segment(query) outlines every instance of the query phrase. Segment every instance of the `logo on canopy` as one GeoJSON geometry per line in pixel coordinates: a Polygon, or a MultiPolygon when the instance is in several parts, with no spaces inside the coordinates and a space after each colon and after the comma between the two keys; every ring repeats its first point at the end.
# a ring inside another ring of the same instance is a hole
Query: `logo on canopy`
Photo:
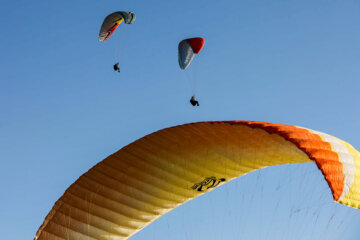
{"type": "Polygon", "coordinates": [[[214,188],[220,184],[222,182],[226,181],[226,179],[224,178],[219,178],[212,176],[213,177],[208,177],[203,180],[202,182],[194,184],[192,187],[193,190],[196,190],[200,192],[206,190],[210,188],[214,188]]]}

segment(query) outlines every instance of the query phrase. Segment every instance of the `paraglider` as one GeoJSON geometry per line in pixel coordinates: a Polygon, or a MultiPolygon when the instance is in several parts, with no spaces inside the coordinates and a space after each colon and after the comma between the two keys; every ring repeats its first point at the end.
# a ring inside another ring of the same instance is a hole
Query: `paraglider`
{"type": "Polygon", "coordinates": [[[115,63],[117,64],[114,64],[113,68],[115,72],[116,71],[120,72],[119,62],[115,63]]]}
{"type": "Polygon", "coordinates": [[[199,106],[199,102],[196,100],[194,95],[193,95],[190,100],[190,102],[192,105],[193,106],[199,106]]]}
{"type": "Polygon", "coordinates": [[[192,123],[164,129],[141,138],[108,157],[93,167],[72,184],[55,204],[36,233],[35,240],[80,239],[127,239],[163,215],[190,200],[207,193],[232,180],[257,170],[272,166],[284,164],[314,162],[326,181],[334,201],[355,208],[360,209],[360,177],[358,173],[360,166],[360,153],[348,143],[330,135],[312,130],[296,126],[254,121],[217,121],[192,123]]]}
{"type": "MultiPolygon", "coordinates": [[[[120,12],[115,12],[107,16],[104,20],[100,29],[99,35],[98,37],[99,41],[103,42],[107,41],[114,32],[122,22],[125,22],[125,24],[131,24],[135,21],[136,17],[136,16],[133,12],[119,11],[120,12]]],[[[113,66],[114,70],[120,72],[119,64],[118,62],[113,66]]]]}
{"type": "MultiPolygon", "coordinates": [[[[195,37],[197,38],[192,38],[181,40],[178,46],[178,61],[180,68],[180,69],[184,70],[188,68],[193,60],[195,55],[199,53],[202,49],[205,43],[205,39],[200,37],[195,37]]],[[[199,102],[195,100],[195,86],[194,89],[193,95],[190,100],[190,103],[194,106],[199,106],[199,102]]]]}

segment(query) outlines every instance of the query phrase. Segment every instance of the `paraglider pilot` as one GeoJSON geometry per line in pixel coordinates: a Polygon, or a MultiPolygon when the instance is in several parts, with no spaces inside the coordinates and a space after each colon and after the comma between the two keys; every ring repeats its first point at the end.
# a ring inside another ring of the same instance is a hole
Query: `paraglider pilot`
{"type": "Polygon", "coordinates": [[[115,63],[117,64],[114,64],[113,69],[114,67],[114,71],[116,71],[120,72],[119,62],[115,63]]]}
{"type": "Polygon", "coordinates": [[[196,99],[195,101],[195,96],[193,95],[190,100],[190,102],[192,105],[193,106],[199,106],[199,103],[196,99]]]}

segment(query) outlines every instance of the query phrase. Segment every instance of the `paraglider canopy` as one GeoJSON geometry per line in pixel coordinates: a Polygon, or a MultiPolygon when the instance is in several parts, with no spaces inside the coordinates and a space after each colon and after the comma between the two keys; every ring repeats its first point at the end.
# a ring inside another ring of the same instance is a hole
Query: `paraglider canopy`
{"type": "Polygon", "coordinates": [[[360,153],[348,143],[330,135],[316,131],[296,126],[254,121],[219,121],[193,123],[164,129],[146,136],[132,143],[106,158],[85,173],[65,191],[61,198],[57,201],[39,229],[34,240],[84,239],[101,240],[127,239],[166,213],[179,206],[232,180],[257,170],[272,166],[294,163],[314,162],[320,170],[330,189],[336,202],[360,209],[360,153]]]}
{"type": "Polygon", "coordinates": [[[135,14],[133,12],[119,11],[120,12],[115,12],[107,16],[104,20],[99,33],[99,41],[103,42],[109,39],[109,38],[116,29],[123,21],[127,24],[130,24],[134,22],[136,18],[135,14]]]}
{"type": "Polygon", "coordinates": [[[191,38],[183,40],[179,43],[178,48],[178,59],[180,68],[184,70],[189,66],[193,59],[195,55],[199,53],[202,49],[205,43],[205,39],[200,37],[195,37],[197,38],[191,38]]]}

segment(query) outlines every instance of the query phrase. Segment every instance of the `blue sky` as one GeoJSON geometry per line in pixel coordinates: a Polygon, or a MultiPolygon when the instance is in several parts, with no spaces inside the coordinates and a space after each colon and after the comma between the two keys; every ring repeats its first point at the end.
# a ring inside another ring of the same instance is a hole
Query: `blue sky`
{"type": "MultiPolygon", "coordinates": [[[[0,227],[3,239],[31,239],[54,203],[71,183],[92,166],[120,148],[149,133],[173,125],[206,120],[256,120],[298,125],[332,134],[351,143],[356,148],[360,148],[359,119],[360,33],[360,1],[325,1],[320,0],[288,1],[243,0],[205,1],[83,1],[21,1],[3,1],[0,8],[0,26],[3,34],[0,40],[0,155],[2,166],[0,170],[0,227]],[[122,25],[107,43],[98,42],[97,37],[101,22],[107,14],[118,10],[135,11],[137,18],[133,25],[122,25]],[[180,70],[177,63],[177,44],[183,38],[199,36],[206,38],[205,46],[186,73],[180,70]],[[202,105],[195,109],[187,102],[193,93],[192,82],[196,81],[196,95],[202,105]],[[121,73],[115,73],[111,67],[116,61],[120,61],[121,73]]],[[[338,234],[345,234],[345,239],[359,239],[360,214],[352,209],[333,204],[327,188],[314,166],[291,167],[265,170],[229,184],[170,213],[137,235],[133,239],[240,239],[295,239],[339,239],[338,234]],[[311,211],[322,211],[316,223],[312,214],[289,220],[281,217],[293,213],[292,207],[305,203],[314,207],[311,211]],[[300,188],[309,191],[304,202],[296,190],[300,188]],[[274,198],[271,190],[283,192],[283,199],[274,198]],[[338,221],[322,226],[321,221],[328,223],[332,212],[338,221]],[[255,183],[264,186],[256,192],[250,191],[255,183]],[[275,213],[275,206],[280,203],[285,208],[275,213]],[[264,204],[265,199],[273,199],[274,205],[264,204]],[[300,228],[300,221],[312,223],[300,228]],[[308,236],[300,230],[310,228],[308,236]],[[291,206],[285,206],[289,199],[293,202],[291,206]],[[300,172],[307,176],[303,182],[300,172]],[[316,225],[320,232],[311,229],[316,225]],[[317,195],[321,200],[314,202],[317,195]],[[209,210],[215,217],[208,216],[209,210]],[[211,202],[227,203],[218,205],[211,202]]]]}

